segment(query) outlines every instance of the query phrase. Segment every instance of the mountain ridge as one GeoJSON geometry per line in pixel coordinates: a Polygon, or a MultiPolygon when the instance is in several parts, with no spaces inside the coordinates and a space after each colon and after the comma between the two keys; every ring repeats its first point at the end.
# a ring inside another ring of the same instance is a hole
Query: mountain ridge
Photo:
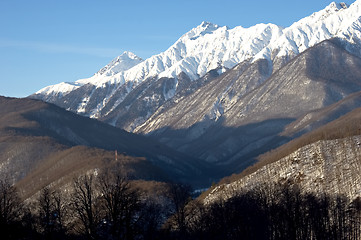
{"type": "MultiPolygon", "coordinates": [[[[352,47],[355,44],[361,42],[361,35],[358,29],[360,25],[359,15],[361,2],[359,0],[350,5],[332,3],[324,9],[300,20],[289,27],[285,28],[270,24],[258,24],[249,28],[237,27],[231,29],[207,22],[203,22],[182,36],[170,47],[164,52],[153,56],[137,64],[126,70],[100,78],[94,78],[79,80],[72,84],[63,83],[40,90],[30,97],[42,99],[83,115],[101,119],[113,114],[113,119],[107,122],[116,124],[116,116],[113,112],[129,93],[143,82],[149,80],[153,83],[162,78],[169,78],[174,80],[170,91],[164,93],[160,96],[168,100],[173,98],[178,87],[178,75],[184,72],[193,82],[202,77],[211,70],[217,70],[219,75],[239,63],[246,61],[256,62],[260,59],[265,59],[272,62],[273,73],[291,59],[308,48],[324,40],[334,37],[340,37],[349,44],[348,50],[361,57],[361,49],[352,47]],[[77,96],[68,94],[75,91],[77,96]]],[[[148,113],[138,124],[143,124],[149,114],[148,113]]],[[[119,126],[130,131],[131,128],[119,126]]]]}

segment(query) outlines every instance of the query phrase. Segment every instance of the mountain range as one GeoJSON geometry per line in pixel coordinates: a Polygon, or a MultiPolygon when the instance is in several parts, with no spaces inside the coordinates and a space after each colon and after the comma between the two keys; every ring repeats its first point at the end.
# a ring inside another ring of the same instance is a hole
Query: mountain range
{"type": "MultiPolygon", "coordinates": [[[[127,140],[123,136],[133,137],[135,142],[156,142],[163,150],[156,152],[141,145],[133,144],[131,151],[137,157],[149,156],[155,166],[164,170],[174,167],[175,172],[182,169],[178,175],[172,175],[184,180],[195,173],[200,173],[199,178],[210,180],[242,171],[257,161],[259,156],[334,120],[361,106],[358,100],[361,89],[361,0],[357,0],[352,4],[332,3],[322,10],[302,19],[286,28],[271,24],[259,24],[248,28],[236,27],[232,29],[207,22],[203,22],[182,36],[164,52],[144,60],[132,53],[125,52],[89,78],[70,82],[65,82],[43,88],[29,97],[51,103],[74,113],[99,120],[115,127],[110,132],[119,137],[118,142],[127,140]],[[166,153],[168,161],[160,161],[158,156],[166,153]],[[163,166],[167,162],[172,164],[163,166]]],[[[116,148],[113,143],[101,140],[100,134],[86,138],[72,133],[68,135],[67,129],[56,132],[66,135],[81,144],[105,149],[116,148]]],[[[42,123],[56,121],[56,117],[42,123]]]]}
{"type": "MultiPolygon", "coordinates": [[[[261,60],[268,60],[270,69],[255,83],[256,87],[291,59],[307,49],[324,40],[337,37],[342,39],[347,46],[347,50],[359,56],[361,55],[358,44],[361,38],[359,28],[360,24],[359,15],[360,2],[357,1],[349,7],[345,4],[332,3],[324,9],[285,28],[271,24],[259,24],[249,28],[237,27],[232,29],[205,22],[185,34],[167,50],[144,61],[140,58],[131,53],[127,52],[116,58],[90,78],[79,80],[73,83],[62,83],[42,89],[32,96],[60,105],[67,109],[90,117],[103,119],[107,122],[130,131],[142,124],[165,102],[170,100],[177,101],[176,93],[189,86],[190,82],[198,81],[214,69],[219,75],[239,64],[251,64],[261,60]],[[147,111],[138,111],[137,115],[128,121],[118,119],[125,110],[130,113],[138,108],[133,104],[121,105],[136,87],[140,91],[142,103],[148,105],[147,111]],[[145,91],[149,88],[153,88],[152,94],[145,91]]],[[[193,91],[197,87],[191,86],[193,91]]]]}

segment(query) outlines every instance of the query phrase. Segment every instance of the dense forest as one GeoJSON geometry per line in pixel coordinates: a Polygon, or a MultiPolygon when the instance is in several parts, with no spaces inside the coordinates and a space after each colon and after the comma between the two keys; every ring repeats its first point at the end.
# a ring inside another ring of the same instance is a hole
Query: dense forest
{"type": "Polygon", "coordinates": [[[192,200],[192,192],[190,187],[182,184],[166,184],[163,193],[151,196],[133,185],[131,181],[115,174],[106,173],[98,176],[84,175],[74,179],[71,190],[62,192],[48,188],[43,188],[37,198],[32,201],[22,201],[16,188],[4,180],[0,182],[0,225],[1,239],[161,239],[361,239],[360,227],[361,219],[361,199],[350,200],[342,196],[332,196],[321,193],[314,194],[302,192],[299,187],[291,184],[259,186],[250,191],[244,191],[225,201],[216,201],[211,204],[204,205],[199,199],[192,200]]]}

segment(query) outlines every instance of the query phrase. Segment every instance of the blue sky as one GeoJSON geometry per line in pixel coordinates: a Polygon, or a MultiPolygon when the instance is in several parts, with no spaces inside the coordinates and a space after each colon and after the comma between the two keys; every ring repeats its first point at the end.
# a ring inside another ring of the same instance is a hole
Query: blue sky
{"type": "MultiPolygon", "coordinates": [[[[287,1],[283,0],[255,0],[251,1],[233,0],[151,0],[101,0],[31,0],[0,0],[0,95],[16,97],[25,97],[46,86],[65,81],[71,82],[81,78],[90,77],[102,67],[124,51],[130,51],[145,59],[166,50],[171,45],[182,35],[203,21],[208,21],[223,26],[233,27],[238,26],[248,27],[260,23],[272,23],[286,27],[306,16],[327,6],[332,1],[322,0],[287,1]]],[[[351,4],[354,0],[345,2],[351,4]]]]}

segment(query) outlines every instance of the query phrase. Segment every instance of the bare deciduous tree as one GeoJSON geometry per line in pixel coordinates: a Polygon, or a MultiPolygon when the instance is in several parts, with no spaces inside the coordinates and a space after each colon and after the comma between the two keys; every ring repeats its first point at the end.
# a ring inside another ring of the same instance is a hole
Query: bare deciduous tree
{"type": "Polygon", "coordinates": [[[105,209],[105,218],[110,229],[110,232],[113,238],[118,239],[133,239],[137,232],[137,222],[141,216],[138,214],[141,208],[141,204],[139,191],[131,187],[130,182],[123,177],[117,174],[111,174],[107,173],[102,175],[99,179],[99,188],[105,209]]]}
{"type": "Polygon", "coordinates": [[[187,216],[186,206],[191,200],[191,187],[188,185],[172,183],[170,183],[168,187],[168,196],[170,200],[173,207],[173,217],[170,219],[173,219],[173,223],[171,223],[172,227],[176,227],[178,229],[181,238],[185,237],[187,230],[186,224],[187,216]]]}
{"type": "Polygon", "coordinates": [[[18,220],[21,215],[23,205],[18,195],[17,189],[8,182],[9,181],[4,180],[0,180],[0,225],[5,225],[9,224],[14,221],[18,220]]]}
{"type": "Polygon", "coordinates": [[[47,186],[41,190],[40,195],[38,201],[38,211],[39,229],[43,236],[47,239],[61,239],[66,233],[66,229],[64,221],[66,217],[67,206],[62,195],[60,191],[51,191],[47,186]]]}
{"type": "Polygon", "coordinates": [[[84,175],[74,180],[74,191],[71,199],[76,218],[79,220],[80,224],[79,223],[80,229],[77,229],[84,234],[88,239],[97,239],[97,226],[100,220],[99,209],[97,205],[97,201],[96,196],[95,187],[92,175],[84,175]]]}

